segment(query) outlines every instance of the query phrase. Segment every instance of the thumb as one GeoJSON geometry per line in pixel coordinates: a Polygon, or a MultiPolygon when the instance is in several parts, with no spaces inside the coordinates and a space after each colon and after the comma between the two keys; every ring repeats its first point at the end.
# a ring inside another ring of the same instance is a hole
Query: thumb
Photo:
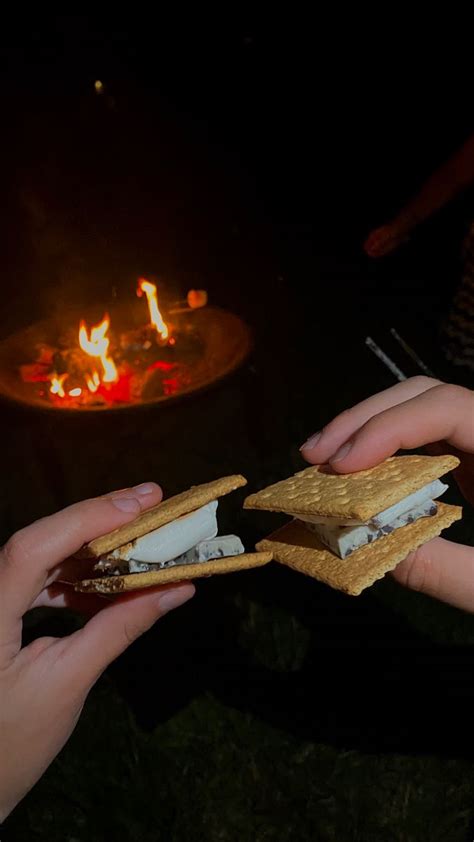
{"type": "Polygon", "coordinates": [[[92,618],[84,628],[71,635],[67,640],[63,658],[68,660],[74,675],[74,682],[80,685],[80,690],[88,690],[108,665],[116,658],[133,642],[146,631],[161,617],[169,611],[185,603],[194,595],[195,589],[191,582],[180,585],[150,589],[118,598],[92,618]]]}
{"type": "Polygon", "coordinates": [[[392,574],[399,583],[407,587],[420,592],[469,612],[474,612],[474,548],[454,543],[441,538],[436,538],[419,548],[398,565],[392,574]]]}

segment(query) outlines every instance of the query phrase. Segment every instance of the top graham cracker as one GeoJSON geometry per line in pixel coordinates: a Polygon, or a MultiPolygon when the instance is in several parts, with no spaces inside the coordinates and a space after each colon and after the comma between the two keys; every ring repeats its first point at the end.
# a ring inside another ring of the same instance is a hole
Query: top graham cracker
{"type": "Polygon", "coordinates": [[[217,499],[247,484],[247,480],[242,475],[232,475],[200,485],[191,487],[190,489],[163,501],[156,506],[144,512],[131,522],[101,537],[95,539],[84,546],[80,552],[80,558],[97,558],[151,532],[156,529],[167,524],[184,515],[188,514],[217,499]]]}
{"type": "Polygon", "coordinates": [[[458,466],[460,461],[454,456],[427,456],[409,455],[390,458],[373,468],[349,474],[335,474],[328,465],[320,465],[311,467],[246,498],[244,509],[260,509],[291,514],[295,516],[307,514],[339,518],[348,518],[364,522],[458,466]]]}

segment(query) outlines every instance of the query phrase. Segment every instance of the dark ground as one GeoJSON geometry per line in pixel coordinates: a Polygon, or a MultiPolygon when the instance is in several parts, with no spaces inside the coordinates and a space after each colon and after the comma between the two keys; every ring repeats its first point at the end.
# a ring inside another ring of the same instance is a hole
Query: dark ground
{"type": "MultiPolygon", "coordinates": [[[[27,39],[17,25],[5,36],[4,145],[5,206],[2,335],[55,307],[93,302],[100,312],[114,287],[125,296],[139,275],[150,271],[181,289],[206,286],[213,302],[241,314],[255,329],[255,352],[243,370],[219,387],[171,408],[111,416],[64,418],[2,408],[3,471],[0,486],[1,535],[84,496],[149,479],[161,481],[167,494],[229,472],[242,472],[256,489],[301,467],[298,444],[340,410],[394,381],[363,346],[367,332],[392,352],[387,330],[394,325],[440,375],[455,381],[460,374],[445,369],[436,333],[459,275],[459,251],[473,197],[467,197],[431,223],[398,256],[376,265],[364,258],[360,245],[372,225],[382,223],[469,130],[468,117],[433,71],[429,82],[413,68],[410,79],[388,79],[347,63],[339,81],[333,67],[345,50],[339,40],[330,66],[302,28],[222,27],[217,38],[206,29],[145,34],[138,24],[111,28],[79,18],[62,19],[53,27],[32,27],[27,39]],[[106,82],[106,95],[97,98],[92,83],[97,76],[106,82]]],[[[11,837],[22,840],[229,840],[339,840],[471,840],[474,757],[472,739],[474,625],[470,617],[383,582],[354,600],[274,565],[261,571],[201,583],[194,602],[161,622],[113,666],[93,690],[77,731],[64,751],[10,820],[11,837]]],[[[222,527],[239,533],[248,547],[276,524],[274,518],[241,512],[241,493],[223,503],[222,527]]],[[[29,619],[26,636],[66,632],[79,621],[71,616],[42,614],[29,619]]],[[[468,510],[452,536],[473,543],[471,514],[468,510]]]]}

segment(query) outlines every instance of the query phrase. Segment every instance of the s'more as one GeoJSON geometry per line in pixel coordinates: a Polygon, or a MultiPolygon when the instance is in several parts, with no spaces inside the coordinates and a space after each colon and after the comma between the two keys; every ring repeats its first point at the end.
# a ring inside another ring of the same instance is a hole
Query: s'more
{"type": "Polygon", "coordinates": [[[85,559],[93,559],[95,577],[77,581],[74,585],[76,591],[113,594],[219,574],[223,574],[262,566],[273,558],[270,551],[246,553],[239,537],[235,535],[218,536],[217,512],[219,499],[246,484],[246,479],[240,475],[233,475],[194,487],[166,500],[139,515],[135,520],[85,545],[78,555],[85,559]]]}
{"type": "Polygon", "coordinates": [[[321,581],[334,588],[355,596],[396,567],[408,554],[438,535],[462,516],[462,507],[443,504],[437,500],[449,487],[439,479],[460,464],[455,456],[427,456],[409,455],[392,457],[372,468],[349,474],[337,474],[327,464],[308,468],[291,477],[247,497],[243,508],[282,512],[292,516],[293,520],[257,544],[257,550],[272,553],[274,560],[321,581]]]}

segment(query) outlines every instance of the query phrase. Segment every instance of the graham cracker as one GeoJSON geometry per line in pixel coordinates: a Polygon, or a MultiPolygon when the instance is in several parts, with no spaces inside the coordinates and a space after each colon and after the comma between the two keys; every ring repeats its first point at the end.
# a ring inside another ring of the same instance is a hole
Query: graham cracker
{"type": "Polygon", "coordinates": [[[457,458],[451,455],[434,457],[428,456],[409,455],[390,458],[373,468],[349,474],[335,474],[328,465],[320,465],[308,468],[290,478],[275,484],[246,498],[243,508],[285,512],[296,516],[307,514],[353,519],[364,522],[461,464],[457,458]]]}
{"type": "Polygon", "coordinates": [[[155,571],[117,576],[111,576],[85,580],[74,583],[75,591],[90,593],[118,593],[143,589],[149,587],[192,580],[192,579],[234,572],[263,566],[272,560],[272,553],[268,551],[262,551],[186,565],[180,565],[155,571]]]}
{"type": "Polygon", "coordinates": [[[177,495],[163,501],[156,506],[142,513],[133,521],[101,537],[94,539],[83,547],[78,556],[82,558],[96,558],[120,547],[138,538],[231,492],[247,484],[247,480],[242,475],[232,475],[223,478],[193,487],[177,495]]]}
{"type": "Polygon", "coordinates": [[[462,507],[438,503],[438,511],[436,515],[420,519],[358,549],[343,560],[338,557],[321,543],[315,534],[308,530],[303,524],[293,521],[257,544],[257,550],[272,552],[275,560],[345,593],[356,596],[398,565],[408,554],[438,535],[455,521],[462,517],[462,507]]]}

